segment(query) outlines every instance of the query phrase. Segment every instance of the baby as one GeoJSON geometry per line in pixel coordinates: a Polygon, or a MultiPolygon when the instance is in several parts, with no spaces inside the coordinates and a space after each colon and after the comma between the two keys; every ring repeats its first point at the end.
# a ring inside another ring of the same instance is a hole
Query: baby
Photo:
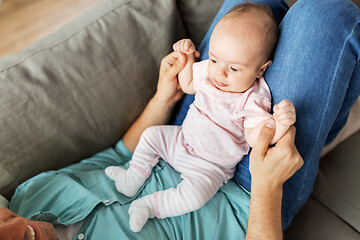
{"type": "Polygon", "coordinates": [[[186,67],[178,74],[179,84],[185,93],[195,94],[195,100],[190,108],[182,126],[156,126],[146,129],[143,133],[134,153],[127,170],[115,166],[109,167],[105,170],[106,175],[115,181],[116,189],[121,193],[129,197],[134,196],[149,177],[153,168],[158,162],[161,157],[177,171],[181,173],[182,181],[177,187],[147,195],[132,202],[129,209],[130,219],[129,224],[132,231],[136,232],[140,231],[148,219],[153,217],[162,218],[177,216],[197,210],[213,197],[220,187],[233,177],[237,165],[253,145],[265,120],[274,117],[276,122],[276,132],[271,144],[277,142],[295,121],[296,116],[294,107],[291,101],[287,100],[282,101],[274,107],[274,115],[269,114],[271,107],[271,94],[263,75],[268,66],[272,63],[271,59],[276,46],[278,31],[277,25],[270,9],[262,5],[246,3],[235,7],[221,19],[215,28],[211,36],[209,46],[209,59],[201,62],[195,62],[195,58],[201,54],[196,51],[193,43],[189,39],[181,40],[173,45],[174,50],[186,54],[187,60],[186,67]]]}

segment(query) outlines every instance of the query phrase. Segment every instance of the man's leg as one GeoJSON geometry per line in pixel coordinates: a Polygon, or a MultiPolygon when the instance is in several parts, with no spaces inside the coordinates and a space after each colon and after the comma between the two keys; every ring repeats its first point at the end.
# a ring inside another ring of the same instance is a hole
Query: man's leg
{"type": "MultiPolygon", "coordinates": [[[[289,99],[293,101],[297,111],[297,121],[295,125],[297,127],[296,144],[304,160],[304,165],[284,186],[283,209],[283,224],[284,230],[289,226],[294,216],[304,204],[311,193],[317,172],[320,154],[323,146],[334,138],[346,121],[350,108],[358,97],[360,85],[359,48],[360,44],[359,35],[359,9],[349,1],[343,0],[323,1],[299,0],[288,12],[280,25],[280,37],[274,61],[265,74],[266,79],[272,92],[274,105],[284,99],[289,99]]],[[[250,174],[248,169],[249,159],[247,155],[239,165],[235,177],[238,182],[246,188],[250,189],[250,174]]],[[[186,96],[182,111],[187,111],[186,105],[192,102],[191,96],[186,96]]],[[[232,8],[228,4],[234,5],[238,2],[230,1],[225,1],[226,9],[232,8]]],[[[205,38],[202,45],[207,45],[209,38],[205,38]]],[[[221,17],[217,17],[214,22],[218,21],[221,17]]],[[[274,4],[275,0],[267,2],[274,4]]]]}
{"type": "Polygon", "coordinates": [[[359,9],[349,1],[343,0],[322,1],[300,0],[287,13],[280,25],[280,37],[273,64],[266,73],[265,77],[271,89],[274,104],[278,103],[283,99],[289,99],[293,101],[297,112],[297,121],[295,125],[297,129],[296,140],[296,145],[304,161],[303,167],[284,185],[283,206],[283,224],[284,230],[289,226],[294,216],[306,202],[312,191],[318,169],[319,160],[322,148],[326,143],[330,143],[345,124],[350,109],[360,94],[360,68],[358,64],[360,56],[360,16],[359,9]]]}
{"type": "MultiPolygon", "coordinates": [[[[203,60],[208,59],[209,40],[212,32],[219,20],[234,6],[238,4],[247,1],[245,0],[225,0],[214,19],[207,32],[198,50],[201,54],[199,60],[203,60]]],[[[280,23],[282,19],[288,10],[288,6],[284,0],[254,0],[250,2],[253,2],[263,4],[267,4],[273,11],[278,23],[280,23]]],[[[173,124],[177,125],[181,125],[186,115],[190,105],[194,100],[194,95],[185,95],[181,101],[179,108],[175,112],[175,118],[173,124]]]]}

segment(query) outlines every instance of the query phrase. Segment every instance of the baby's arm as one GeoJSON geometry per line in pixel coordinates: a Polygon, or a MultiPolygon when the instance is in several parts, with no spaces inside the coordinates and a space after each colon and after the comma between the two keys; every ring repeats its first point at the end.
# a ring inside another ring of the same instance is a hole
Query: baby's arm
{"type": "Polygon", "coordinates": [[[182,39],[174,44],[173,47],[174,51],[180,52],[186,54],[187,61],[185,66],[183,70],[179,73],[178,77],[180,88],[181,86],[182,91],[188,94],[195,94],[194,88],[193,85],[193,77],[192,66],[195,61],[195,58],[199,58],[200,54],[199,52],[195,50],[195,46],[191,40],[189,39],[182,39]]]}
{"type": "MultiPolygon", "coordinates": [[[[293,104],[290,100],[283,100],[278,104],[274,106],[274,112],[273,116],[275,120],[276,124],[276,129],[275,134],[272,140],[271,141],[270,145],[275,144],[288,130],[291,125],[295,123],[296,119],[296,115],[295,108],[293,104]]],[[[245,138],[248,143],[251,147],[253,146],[258,136],[260,130],[263,124],[260,124],[260,125],[254,128],[246,128],[245,131],[245,138]]]]}

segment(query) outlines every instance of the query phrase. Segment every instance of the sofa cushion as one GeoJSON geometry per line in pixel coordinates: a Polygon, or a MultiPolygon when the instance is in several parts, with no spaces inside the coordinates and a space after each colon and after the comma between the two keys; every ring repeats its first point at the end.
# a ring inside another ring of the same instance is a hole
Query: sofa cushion
{"type": "Polygon", "coordinates": [[[173,42],[187,36],[174,0],[153,1],[133,0],[107,0],[71,22],[55,33],[40,40],[21,52],[0,59],[0,174],[0,194],[9,198],[17,185],[32,176],[49,169],[57,169],[78,161],[114,144],[138,115],[155,91],[160,62],[163,57],[170,52],[173,42]]]}
{"type": "Polygon", "coordinates": [[[338,239],[354,240],[359,239],[359,233],[353,229],[346,223],[316,200],[313,198],[311,196],[300,212],[295,218],[292,224],[285,234],[283,239],[292,240],[299,240],[314,239],[318,240],[322,239],[331,240],[340,240],[338,239]]]}
{"type": "Polygon", "coordinates": [[[8,208],[9,204],[9,201],[7,199],[0,195],[0,208],[8,208]]]}
{"type": "Polygon", "coordinates": [[[323,158],[321,159],[317,178],[312,196],[320,203],[331,211],[358,232],[360,232],[360,173],[360,131],[359,131],[340,144],[323,158]]]}
{"type": "Polygon", "coordinates": [[[189,36],[196,46],[198,48],[214,18],[223,2],[223,0],[177,0],[178,7],[185,26],[185,28],[189,36]]]}

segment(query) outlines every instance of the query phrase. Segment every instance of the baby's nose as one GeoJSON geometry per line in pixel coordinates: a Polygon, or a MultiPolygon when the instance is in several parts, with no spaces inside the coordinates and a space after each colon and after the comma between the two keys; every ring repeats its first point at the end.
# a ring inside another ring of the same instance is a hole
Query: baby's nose
{"type": "Polygon", "coordinates": [[[224,77],[225,78],[227,76],[226,69],[222,67],[218,67],[216,71],[217,75],[220,77],[224,77]]]}

